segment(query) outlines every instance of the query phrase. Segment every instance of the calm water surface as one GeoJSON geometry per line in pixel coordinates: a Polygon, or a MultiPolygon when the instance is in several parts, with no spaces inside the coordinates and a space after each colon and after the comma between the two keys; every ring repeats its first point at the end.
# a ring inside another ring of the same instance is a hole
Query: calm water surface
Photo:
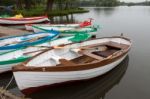
{"type": "MultiPolygon", "coordinates": [[[[86,8],[90,10],[90,12],[88,13],[83,14],[79,14],[72,16],[71,17],[71,21],[75,20],[76,21],[81,21],[88,18],[93,18],[94,20],[94,24],[100,24],[101,29],[99,32],[98,37],[109,36],[119,35],[124,32],[124,36],[126,36],[132,39],[133,45],[128,57],[116,68],[110,72],[103,76],[89,81],[84,81],[82,82],[65,85],[60,86],[47,89],[29,96],[30,97],[34,99],[150,99],[150,76],[149,78],[150,72],[150,67],[149,63],[150,59],[150,43],[150,32],[149,34],[150,28],[150,7],[134,6],[136,7],[125,7],[103,8],[86,8]]],[[[2,74],[4,75],[0,77],[0,86],[5,85],[6,81],[7,83],[11,76],[11,74],[2,74]]],[[[14,84],[9,87],[10,91],[20,95],[20,93],[17,88],[15,84],[14,84]]]]}

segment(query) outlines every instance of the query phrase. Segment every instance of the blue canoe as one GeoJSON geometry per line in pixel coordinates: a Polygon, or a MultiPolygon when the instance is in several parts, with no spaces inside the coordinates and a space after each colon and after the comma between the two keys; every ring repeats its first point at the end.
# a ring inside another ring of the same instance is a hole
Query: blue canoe
{"type": "Polygon", "coordinates": [[[11,50],[25,47],[37,45],[37,44],[41,44],[49,41],[57,37],[60,33],[57,31],[51,30],[53,31],[42,32],[30,34],[28,34],[20,36],[12,36],[8,37],[0,38],[0,52],[4,52],[9,51],[11,50]]]}

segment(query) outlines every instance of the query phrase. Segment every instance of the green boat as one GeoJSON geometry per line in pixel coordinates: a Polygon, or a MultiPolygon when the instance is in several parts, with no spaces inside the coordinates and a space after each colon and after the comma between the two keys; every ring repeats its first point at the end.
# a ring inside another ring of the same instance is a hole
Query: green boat
{"type": "Polygon", "coordinates": [[[11,70],[12,68],[12,66],[16,65],[25,61],[36,55],[40,53],[46,49],[47,49],[53,46],[57,46],[65,44],[67,44],[75,42],[80,42],[88,39],[91,38],[91,35],[86,33],[82,34],[76,34],[75,36],[65,37],[54,40],[53,40],[50,42],[48,42],[34,46],[31,46],[26,48],[16,49],[11,51],[5,52],[1,52],[0,55],[0,73],[6,72],[11,70]]]}
{"type": "Polygon", "coordinates": [[[51,30],[56,30],[60,32],[61,32],[60,35],[61,36],[70,36],[74,35],[78,33],[85,33],[85,32],[92,35],[96,35],[98,30],[99,26],[94,26],[79,28],[71,27],[67,26],[69,27],[62,27],[52,26],[54,27],[46,26],[35,26],[33,25],[32,27],[35,33],[36,32],[41,32],[51,30]]]}

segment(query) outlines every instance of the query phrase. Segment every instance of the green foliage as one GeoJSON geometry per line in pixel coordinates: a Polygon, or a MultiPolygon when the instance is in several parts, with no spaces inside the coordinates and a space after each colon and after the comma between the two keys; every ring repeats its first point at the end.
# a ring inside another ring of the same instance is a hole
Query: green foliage
{"type": "Polygon", "coordinates": [[[16,10],[15,8],[16,13],[22,13],[24,17],[25,15],[25,17],[28,16],[33,16],[46,15],[46,14],[50,16],[57,16],[66,15],[74,13],[80,13],[87,12],[89,11],[82,8],[77,7],[79,6],[77,2],[81,1],[79,0],[54,0],[54,2],[50,2],[48,3],[52,3],[53,7],[52,5],[53,9],[48,11],[47,9],[46,11],[46,9],[48,5],[46,4],[48,0],[0,0],[0,5],[2,1],[3,4],[15,4],[16,6],[16,10]]]}
{"type": "Polygon", "coordinates": [[[7,6],[14,5],[15,4],[15,0],[0,0],[0,6],[7,6]]]}
{"type": "Polygon", "coordinates": [[[109,6],[107,7],[115,6],[119,5],[119,0],[81,0],[79,4],[81,6],[109,6]]]}
{"type": "Polygon", "coordinates": [[[20,10],[16,10],[17,13],[21,13],[22,15],[26,17],[27,16],[34,16],[45,15],[45,10],[44,12],[45,8],[41,7],[35,7],[37,8],[27,10],[25,9],[20,10]]]}
{"type": "Polygon", "coordinates": [[[119,4],[119,1],[117,0],[95,0],[96,6],[115,6],[119,4]]]}
{"type": "Polygon", "coordinates": [[[76,8],[68,9],[60,10],[56,9],[52,11],[48,12],[45,12],[45,8],[43,7],[38,7],[33,9],[28,10],[24,9],[22,10],[17,10],[17,13],[22,13],[23,16],[37,16],[41,15],[56,16],[61,16],[70,14],[75,13],[82,13],[87,12],[89,11],[82,8],[76,8]]]}

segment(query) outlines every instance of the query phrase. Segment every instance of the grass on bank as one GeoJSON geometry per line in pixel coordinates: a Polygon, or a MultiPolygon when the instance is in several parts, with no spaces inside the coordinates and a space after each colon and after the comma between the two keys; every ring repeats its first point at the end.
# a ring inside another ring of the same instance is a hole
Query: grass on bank
{"type": "Polygon", "coordinates": [[[18,14],[19,13],[24,14],[22,15],[26,17],[27,16],[35,16],[46,15],[47,14],[49,16],[62,16],[70,14],[79,13],[85,13],[90,11],[83,8],[75,8],[64,10],[54,10],[50,12],[48,12],[46,13],[44,8],[33,8],[35,9],[25,10],[26,9],[22,10],[16,10],[18,14]]]}

